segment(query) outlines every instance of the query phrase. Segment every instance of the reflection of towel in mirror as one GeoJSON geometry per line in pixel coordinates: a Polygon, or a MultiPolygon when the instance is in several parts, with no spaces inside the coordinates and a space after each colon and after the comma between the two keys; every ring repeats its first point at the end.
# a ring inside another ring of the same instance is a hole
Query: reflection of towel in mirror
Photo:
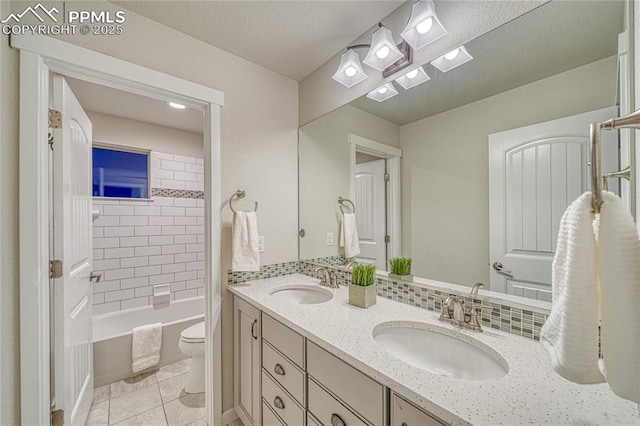
{"type": "Polygon", "coordinates": [[[256,211],[244,212],[239,211],[235,213],[232,232],[232,271],[259,271],[260,266],[259,255],[257,221],[256,211]]]}
{"type": "Polygon", "coordinates": [[[343,215],[340,233],[340,239],[339,243],[341,247],[344,247],[345,251],[345,258],[352,258],[360,253],[359,238],[358,238],[356,218],[355,213],[347,213],[343,215]]]}
{"type": "Polygon", "coordinates": [[[158,364],[160,357],[160,352],[162,341],[162,323],[153,323],[133,328],[132,351],[132,371],[136,373],[158,364]]]}

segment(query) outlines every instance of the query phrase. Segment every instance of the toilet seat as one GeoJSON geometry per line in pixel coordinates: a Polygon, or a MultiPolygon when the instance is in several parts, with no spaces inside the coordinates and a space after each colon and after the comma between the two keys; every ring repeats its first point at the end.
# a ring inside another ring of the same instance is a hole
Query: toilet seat
{"type": "Polygon", "coordinates": [[[204,343],[205,339],[205,332],[204,321],[203,321],[189,327],[181,332],[181,340],[186,343],[204,343]]]}

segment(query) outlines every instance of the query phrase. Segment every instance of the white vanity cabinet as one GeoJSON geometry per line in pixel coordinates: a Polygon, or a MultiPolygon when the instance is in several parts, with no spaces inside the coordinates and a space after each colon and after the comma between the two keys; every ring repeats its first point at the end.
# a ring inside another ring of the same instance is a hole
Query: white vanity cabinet
{"type": "Polygon", "coordinates": [[[234,296],[234,407],[236,412],[245,426],[253,425],[257,426],[262,424],[261,415],[261,385],[260,371],[261,359],[260,355],[261,335],[260,310],[239,298],[234,296]]]}
{"type": "Polygon", "coordinates": [[[391,422],[390,426],[442,426],[445,425],[424,411],[416,407],[393,392],[391,394],[391,422]]]}

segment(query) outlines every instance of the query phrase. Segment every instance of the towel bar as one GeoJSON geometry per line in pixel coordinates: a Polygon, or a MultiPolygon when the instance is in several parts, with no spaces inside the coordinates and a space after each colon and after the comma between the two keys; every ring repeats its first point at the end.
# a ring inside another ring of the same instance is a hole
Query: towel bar
{"type": "Polygon", "coordinates": [[[343,209],[344,203],[348,203],[350,206],[350,211],[351,213],[355,213],[355,207],[354,203],[350,200],[342,197],[338,197],[338,202],[340,205],[340,209],[343,214],[345,213],[343,209]]]}
{"type": "MultiPolygon", "coordinates": [[[[234,198],[235,197],[240,198],[244,198],[246,194],[245,190],[241,189],[238,189],[234,194],[233,193],[229,199],[229,206],[233,213],[237,213],[237,210],[235,210],[232,203],[234,198]]],[[[258,206],[258,202],[255,202],[254,212],[255,211],[257,211],[258,206]]]]}

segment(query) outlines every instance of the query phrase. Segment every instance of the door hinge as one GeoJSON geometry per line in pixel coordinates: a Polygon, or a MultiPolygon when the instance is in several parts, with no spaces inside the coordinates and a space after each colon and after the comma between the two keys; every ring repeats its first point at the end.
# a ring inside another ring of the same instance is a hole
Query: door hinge
{"type": "Polygon", "coordinates": [[[390,235],[385,235],[384,238],[385,243],[390,243],[390,235]]]}
{"type": "Polygon", "coordinates": [[[389,173],[385,173],[384,176],[384,180],[385,182],[389,182],[390,180],[390,175],[389,173]]]}
{"type": "Polygon", "coordinates": [[[49,109],[48,112],[48,127],[54,129],[60,129],[62,126],[62,116],[60,111],[49,109]]]}
{"type": "Polygon", "coordinates": [[[60,260],[51,260],[50,263],[50,278],[61,278],[63,274],[63,268],[62,261],[60,260]]]}

